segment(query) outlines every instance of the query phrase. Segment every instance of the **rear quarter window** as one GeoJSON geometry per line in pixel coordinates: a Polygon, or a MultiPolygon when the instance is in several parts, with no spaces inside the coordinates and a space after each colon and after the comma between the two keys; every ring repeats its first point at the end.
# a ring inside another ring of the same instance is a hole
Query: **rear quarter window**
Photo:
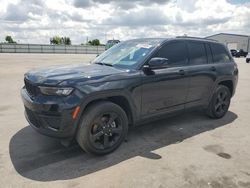
{"type": "Polygon", "coordinates": [[[210,45],[211,47],[212,55],[214,63],[226,63],[231,61],[231,59],[227,51],[223,45],[222,44],[212,43],[210,45]]]}

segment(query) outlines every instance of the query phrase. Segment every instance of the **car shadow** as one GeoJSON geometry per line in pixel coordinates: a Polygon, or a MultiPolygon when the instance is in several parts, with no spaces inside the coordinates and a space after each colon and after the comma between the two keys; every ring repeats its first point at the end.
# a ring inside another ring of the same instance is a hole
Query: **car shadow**
{"type": "Polygon", "coordinates": [[[86,153],[76,144],[73,145],[67,148],[63,147],[58,140],[41,135],[37,133],[29,126],[26,127],[17,132],[11,139],[9,146],[10,157],[14,167],[18,173],[24,177],[34,180],[41,181],[67,180],[87,175],[103,169],[108,168],[136,156],[140,156],[155,160],[162,158],[163,157],[153,152],[155,150],[173,144],[177,144],[183,140],[204,132],[226,125],[234,121],[238,116],[234,113],[229,111],[223,118],[218,120],[210,119],[199,112],[193,112],[166,119],[161,120],[136,127],[130,130],[128,136],[128,141],[123,143],[115,152],[105,156],[94,156],[86,153]]]}

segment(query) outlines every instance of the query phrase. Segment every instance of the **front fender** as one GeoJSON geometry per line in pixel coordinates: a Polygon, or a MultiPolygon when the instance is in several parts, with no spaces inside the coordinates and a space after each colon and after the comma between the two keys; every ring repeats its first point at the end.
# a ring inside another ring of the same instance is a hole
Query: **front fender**
{"type": "Polygon", "coordinates": [[[128,91],[124,90],[114,90],[110,91],[104,91],[92,93],[91,94],[86,96],[82,101],[80,105],[80,106],[83,112],[85,110],[87,105],[94,101],[100,100],[104,100],[109,98],[112,97],[124,97],[127,101],[132,112],[131,113],[133,117],[133,119],[137,119],[139,116],[139,112],[138,114],[139,109],[137,109],[138,107],[131,101],[133,101],[132,97],[129,93],[128,91]]]}

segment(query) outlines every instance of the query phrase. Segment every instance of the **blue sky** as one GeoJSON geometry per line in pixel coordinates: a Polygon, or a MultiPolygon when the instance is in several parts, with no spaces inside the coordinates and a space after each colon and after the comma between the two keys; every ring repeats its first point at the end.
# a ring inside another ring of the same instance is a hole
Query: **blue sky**
{"type": "Polygon", "coordinates": [[[250,0],[229,0],[227,1],[233,4],[240,4],[249,3],[250,1],[250,0]]]}

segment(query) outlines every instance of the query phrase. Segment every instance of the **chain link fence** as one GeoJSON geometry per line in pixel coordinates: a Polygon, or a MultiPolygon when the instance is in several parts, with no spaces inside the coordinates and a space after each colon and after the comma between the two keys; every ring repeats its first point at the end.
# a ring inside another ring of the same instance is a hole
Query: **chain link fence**
{"type": "Polygon", "coordinates": [[[46,53],[65,54],[100,54],[105,51],[105,47],[103,46],[98,46],[78,45],[51,45],[31,44],[0,44],[0,53],[46,53]]]}

